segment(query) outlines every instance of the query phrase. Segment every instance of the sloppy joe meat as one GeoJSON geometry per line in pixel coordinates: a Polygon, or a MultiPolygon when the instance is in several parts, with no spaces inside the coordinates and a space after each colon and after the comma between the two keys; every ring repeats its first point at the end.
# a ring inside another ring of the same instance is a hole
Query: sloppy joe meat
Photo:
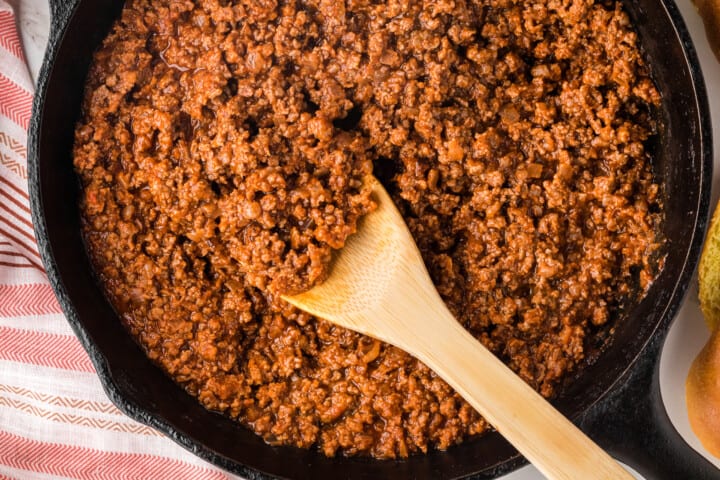
{"type": "Polygon", "coordinates": [[[660,102],[629,20],[618,1],[403,0],[130,0],[94,58],[75,138],[74,163],[82,184],[82,223],[88,251],[102,285],[130,333],[155,363],[206,407],[238,420],[270,443],[320,449],[324,453],[394,458],[448,447],[487,430],[489,425],[432,371],[401,350],[309,316],[281,301],[280,294],[306,290],[327,277],[332,255],[356,229],[358,220],[375,207],[363,179],[373,172],[389,190],[411,230],[440,294],[459,321],[526,381],[548,398],[606,341],[626,305],[637,301],[657,273],[662,254],[660,193],[645,146],[657,129],[652,113],[660,102]]]}

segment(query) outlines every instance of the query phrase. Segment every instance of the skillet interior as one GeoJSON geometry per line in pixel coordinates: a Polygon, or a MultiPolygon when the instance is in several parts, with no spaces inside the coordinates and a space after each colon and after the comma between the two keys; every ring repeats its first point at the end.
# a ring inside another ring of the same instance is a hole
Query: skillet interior
{"type": "MultiPolygon", "coordinates": [[[[71,155],[74,124],[79,115],[85,77],[93,53],[122,7],[120,0],[55,0],[54,28],[49,47],[49,56],[41,75],[30,135],[31,195],[37,235],[46,268],[69,321],[91,356],[108,395],[120,408],[138,420],[156,427],[193,452],[227,469],[254,479],[268,474],[282,477],[343,478],[451,478],[473,475],[490,478],[515,468],[524,461],[497,433],[442,451],[401,461],[382,461],[347,458],[328,459],[317,453],[286,447],[270,447],[254,434],[229,419],[204,409],[149,361],[123,328],[93,277],[80,234],[78,203],[78,181],[73,171],[71,155]]],[[[665,188],[666,219],[665,234],[669,242],[666,267],[645,299],[622,319],[610,346],[593,365],[588,365],[556,402],[562,411],[573,419],[595,403],[621,378],[659,326],[666,325],[680,303],[698,254],[698,231],[704,227],[710,176],[707,138],[703,92],[696,92],[698,70],[693,56],[690,61],[669,13],[658,0],[634,0],[624,2],[636,26],[663,99],[664,132],[656,145],[656,171],[665,188]]],[[[674,5],[670,5],[672,16],[680,19],[674,5]]]]}

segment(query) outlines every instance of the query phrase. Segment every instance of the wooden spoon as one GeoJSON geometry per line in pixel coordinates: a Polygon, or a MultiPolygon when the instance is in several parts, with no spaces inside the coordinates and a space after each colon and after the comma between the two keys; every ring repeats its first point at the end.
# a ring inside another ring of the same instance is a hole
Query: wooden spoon
{"type": "Polygon", "coordinates": [[[337,252],[329,278],[323,283],[302,294],[283,297],[290,303],[307,312],[336,324],[395,345],[418,358],[447,382],[549,479],[633,479],[633,477],[474,338],[453,318],[433,285],[420,254],[403,219],[385,190],[374,177],[369,177],[378,209],[361,219],[357,233],[349,237],[343,249],[337,252]]]}

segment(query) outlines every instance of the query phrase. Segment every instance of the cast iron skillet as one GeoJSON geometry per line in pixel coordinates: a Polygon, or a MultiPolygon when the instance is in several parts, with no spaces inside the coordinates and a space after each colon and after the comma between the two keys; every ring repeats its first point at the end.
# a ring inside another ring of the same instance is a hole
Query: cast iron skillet
{"type": "MultiPolygon", "coordinates": [[[[95,281],[80,236],[78,204],[78,181],[74,174],[71,157],[74,124],[79,115],[84,82],[91,56],[122,8],[122,0],[51,0],[52,26],[47,54],[39,79],[29,137],[30,187],[33,216],[44,265],[68,320],[90,356],[110,399],[130,416],[157,429],[197,455],[228,470],[252,478],[284,477],[301,478],[493,478],[523,465],[524,459],[496,433],[448,449],[395,462],[350,458],[327,459],[318,453],[286,447],[270,447],[254,434],[229,419],[206,410],[154,366],[125,331],[95,281]]],[[[656,173],[663,183],[666,196],[666,236],[669,243],[667,264],[646,298],[621,321],[611,345],[593,364],[588,366],[555,403],[603,447],[650,479],[720,479],[720,472],[685,443],[671,425],[660,397],[658,377],[659,353],[671,321],[681,303],[698,258],[708,213],[712,162],[710,122],[705,91],[696,55],[678,10],[672,0],[626,0],[626,6],[638,30],[645,53],[663,97],[662,113],[666,128],[656,144],[656,173]]]]}

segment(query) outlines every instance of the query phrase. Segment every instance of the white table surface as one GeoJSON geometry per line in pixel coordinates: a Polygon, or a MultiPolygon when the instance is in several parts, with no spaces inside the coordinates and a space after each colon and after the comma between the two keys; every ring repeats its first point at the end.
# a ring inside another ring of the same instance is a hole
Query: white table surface
{"type": "MultiPolygon", "coordinates": [[[[661,365],[661,386],[662,396],[670,417],[679,432],[691,446],[709,458],[720,469],[720,460],[711,456],[706,452],[690,429],[685,406],[684,393],[684,383],[690,364],[709,336],[709,332],[703,322],[697,298],[697,281],[693,280],[690,290],[681,309],[672,326],[662,354],[661,365]]],[[[712,53],[705,37],[702,22],[690,0],[676,0],[690,32],[699,56],[707,88],[713,123],[715,162],[712,197],[714,206],[720,192],[720,66],[712,53]]],[[[17,14],[26,55],[33,78],[36,78],[41,64],[49,28],[49,11],[47,0],[6,0],[14,7],[17,14]]],[[[544,477],[530,465],[502,478],[505,480],[538,480],[544,477]]]]}

